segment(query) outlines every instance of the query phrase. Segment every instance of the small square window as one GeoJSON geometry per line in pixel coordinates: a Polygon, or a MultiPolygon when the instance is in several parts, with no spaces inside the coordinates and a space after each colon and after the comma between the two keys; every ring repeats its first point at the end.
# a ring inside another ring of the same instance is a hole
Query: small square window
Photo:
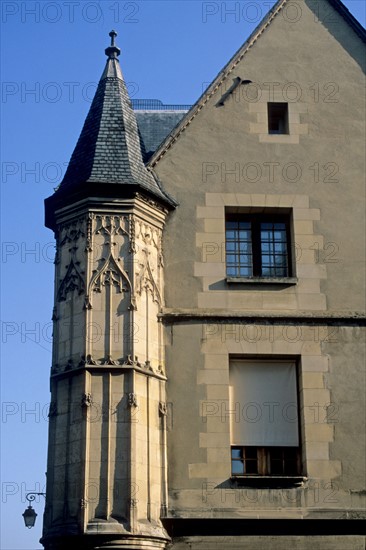
{"type": "Polygon", "coordinates": [[[288,103],[268,103],[268,134],[289,134],[288,113],[288,103]]]}

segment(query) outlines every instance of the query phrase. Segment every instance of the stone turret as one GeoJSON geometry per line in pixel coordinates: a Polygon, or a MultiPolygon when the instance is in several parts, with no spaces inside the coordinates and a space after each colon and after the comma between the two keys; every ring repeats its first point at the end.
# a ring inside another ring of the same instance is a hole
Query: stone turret
{"type": "Polygon", "coordinates": [[[116,32],[111,31],[111,46],[105,50],[108,59],[88,115],[63,180],[56,192],[46,200],[46,225],[54,231],[56,240],[54,326],[46,506],[42,543],[47,550],[61,550],[72,544],[79,548],[165,548],[169,539],[160,521],[167,506],[165,369],[162,327],[158,320],[164,298],[164,280],[162,250],[162,233],[167,213],[176,206],[174,200],[166,194],[155,175],[144,166],[137,124],[119,64],[120,49],[115,45],[116,32]]]}

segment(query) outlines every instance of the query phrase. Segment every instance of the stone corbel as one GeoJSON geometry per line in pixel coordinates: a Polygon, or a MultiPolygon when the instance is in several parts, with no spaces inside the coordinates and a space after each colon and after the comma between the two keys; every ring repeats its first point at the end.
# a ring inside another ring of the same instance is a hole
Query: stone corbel
{"type": "Polygon", "coordinates": [[[84,393],[82,396],[81,402],[81,406],[83,407],[87,407],[87,408],[91,406],[92,404],[92,395],[89,393],[84,393]]]}
{"type": "Polygon", "coordinates": [[[157,370],[158,373],[164,376],[165,376],[165,374],[164,369],[162,365],[158,365],[157,370]]]}
{"type": "Polygon", "coordinates": [[[149,369],[147,370],[153,371],[151,364],[152,363],[148,360],[146,360],[144,364],[144,368],[149,369]]]}
{"type": "Polygon", "coordinates": [[[103,364],[106,365],[113,365],[115,366],[119,364],[119,362],[114,360],[113,359],[111,355],[108,355],[107,359],[105,360],[103,364]]]}
{"type": "Polygon", "coordinates": [[[128,405],[130,408],[134,407],[138,407],[137,398],[136,394],[134,393],[129,393],[128,396],[128,405]]]}

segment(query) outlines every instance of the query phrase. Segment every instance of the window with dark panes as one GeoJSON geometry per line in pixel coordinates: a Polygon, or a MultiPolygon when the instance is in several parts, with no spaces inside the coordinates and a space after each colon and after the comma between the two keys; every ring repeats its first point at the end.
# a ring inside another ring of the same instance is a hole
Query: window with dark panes
{"type": "Polygon", "coordinates": [[[269,134],[289,134],[288,113],[288,103],[268,103],[268,130],[269,134]]]}
{"type": "Polygon", "coordinates": [[[228,214],[226,220],[226,271],[227,277],[245,277],[282,278],[291,277],[291,250],[289,220],[288,216],[248,215],[228,214]]]}
{"type": "Polygon", "coordinates": [[[249,277],[253,275],[252,241],[252,236],[251,221],[240,221],[240,219],[228,219],[226,222],[226,251],[227,273],[228,276],[237,277],[249,277]]]}

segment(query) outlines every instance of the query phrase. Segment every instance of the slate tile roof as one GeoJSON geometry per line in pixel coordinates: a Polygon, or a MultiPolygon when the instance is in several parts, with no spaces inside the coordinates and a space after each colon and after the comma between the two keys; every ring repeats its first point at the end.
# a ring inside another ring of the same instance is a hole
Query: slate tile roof
{"type": "Polygon", "coordinates": [[[138,126],[117,57],[121,51],[114,44],[114,39],[112,36],[112,46],[106,49],[106,53],[109,57],[78,141],[72,156],[63,180],[58,191],[64,193],[92,183],[103,184],[119,184],[136,186],[165,201],[172,203],[171,198],[165,193],[155,175],[147,169],[143,161],[138,126]]]}
{"type": "Polygon", "coordinates": [[[146,162],[182,119],[188,110],[175,110],[167,111],[163,110],[159,111],[143,111],[137,110],[135,113],[140,134],[143,146],[143,157],[146,162]]]}

